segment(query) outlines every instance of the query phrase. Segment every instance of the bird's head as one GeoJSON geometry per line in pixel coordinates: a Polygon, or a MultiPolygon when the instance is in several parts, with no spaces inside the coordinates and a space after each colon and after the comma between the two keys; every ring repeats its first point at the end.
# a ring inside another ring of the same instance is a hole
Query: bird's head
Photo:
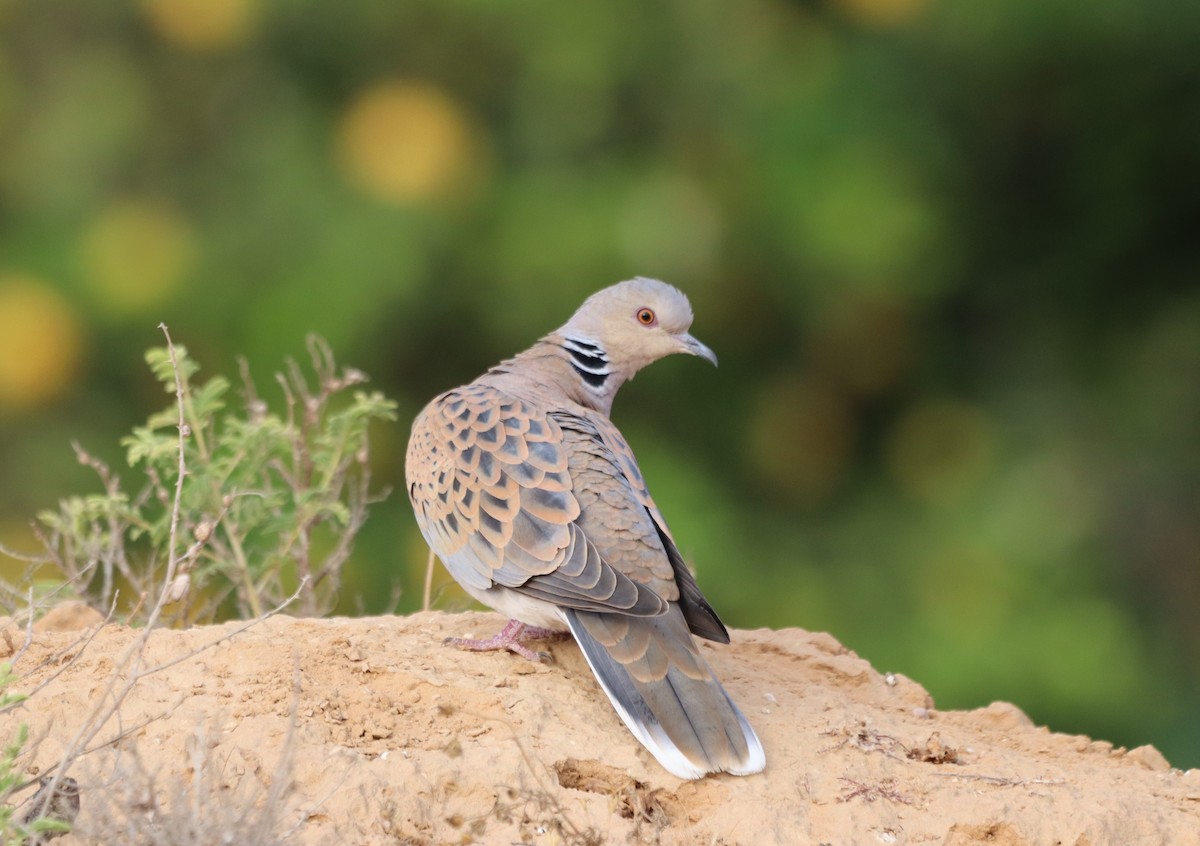
{"type": "Polygon", "coordinates": [[[689,334],[693,313],[687,297],[675,287],[654,279],[639,277],[606,288],[590,296],[559,331],[563,337],[597,345],[602,348],[610,364],[627,379],[652,362],[671,354],[682,353],[701,357],[716,365],[717,357],[710,348],[689,334]]]}

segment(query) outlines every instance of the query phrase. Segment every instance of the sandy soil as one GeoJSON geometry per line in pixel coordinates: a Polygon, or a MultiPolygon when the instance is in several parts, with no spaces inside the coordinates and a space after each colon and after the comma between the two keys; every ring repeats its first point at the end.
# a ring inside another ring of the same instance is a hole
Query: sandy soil
{"type": "MultiPolygon", "coordinates": [[[[798,630],[734,631],[732,646],[705,648],[714,669],[760,733],[769,761],[763,775],[684,782],[664,772],[620,724],[572,641],[545,644],[554,662],[538,665],[508,654],[471,654],[441,645],[445,636],[489,635],[504,622],[497,615],[425,613],[402,618],[303,620],[278,616],[140,680],[100,738],[126,737],[87,755],[70,769],[81,785],[83,811],[75,832],[56,843],[90,843],[105,824],[107,805],[142,772],[160,795],[203,782],[225,810],[239,802],[263,805],[269,785],[292,786],[278,803],[290,842],[372,844],[509,843],[820,844],[965,844],[1096,846],[1100,844],[1200,844],[1200,771],[1179,772],[1151,747],[1126,750],[1033,726],[1017,707],[1003,703],[968,712],[938,711],[922,686],[902,676],[883,676],[829,635],[798,630]]],[[[15,666],[23,690],[57,675],[23,707],[0,718],[0,741],[9,738],[23,721],[39,741],[27,768],[31,775],[52,764],[104,692],[117,658],[138,634],[122,626],[106,626],[74,661],[84,615],[63,614],[45,622],[15,666]]],[[[149,665],[171,661],[236,630],[227,625],[154,633],[144,654],[149,665]]]]}

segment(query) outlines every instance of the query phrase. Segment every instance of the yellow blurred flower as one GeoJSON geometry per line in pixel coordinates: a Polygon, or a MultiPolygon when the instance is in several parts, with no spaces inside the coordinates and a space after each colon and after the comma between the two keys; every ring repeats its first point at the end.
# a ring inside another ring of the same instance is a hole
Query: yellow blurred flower
{"type": "Polygon", "coordinates": [[[442,90],[423,83],[404,81],[379,82],[360,94],[343,116],[338,131],[336,155],[346,179],[363,192],[382,201],[399,204],[426,200],[445,195],[461,187],[473,163],[473,148],[467,119],[460,107],[442,90]]]}
{"type": "Polygon", "coordinates": [[[82,330],[76,314],[64,297],[42,280],[22,274],[0,273],[0,406],[19,410],[40,405],[56,397],[70,384],[78,369],[82,344],[82,330]]]}
{"type": "Polygon", "coordinates": [[[143,313],[165,302],[176,291],[192,264],[195,251],[191,228],[178,212],[162,202],[148,199],[120,200],[105,208],[86,230],[83,236],[81,250],[83,277],[101,310],[115,315],[143,313]]]}
{"type": "Polygon", "coordinates": [[[253,31],[259,16],[261,0],[142,0],[142,5],[154,30],[165,40],[185,49],[200,51],[215,50],[241,42],[253,31]]]}

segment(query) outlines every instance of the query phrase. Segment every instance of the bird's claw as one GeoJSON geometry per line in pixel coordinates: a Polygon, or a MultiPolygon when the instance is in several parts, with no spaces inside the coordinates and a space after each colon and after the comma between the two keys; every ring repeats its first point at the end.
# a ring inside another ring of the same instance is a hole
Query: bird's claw
{"type": "Polygon", "coordinates": [[[543,663],[552,661],[553,657],[549,652],[532,650],[524,645],[523,641],[537,639],[556,639],[566,636],[566,633],[531,626],[512,620],[497,634],[491,638],[483,639],[448,637],[443,640],[444,644],[470,651],[509,651],[534,662],[543,663]]]}

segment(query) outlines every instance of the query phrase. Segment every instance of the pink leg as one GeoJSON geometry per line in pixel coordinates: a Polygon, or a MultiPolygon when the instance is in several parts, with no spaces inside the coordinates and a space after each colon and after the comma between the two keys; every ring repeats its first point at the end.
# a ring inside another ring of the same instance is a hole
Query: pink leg
{"type": "Polygon", "coordinates": [[[523,645],[523,641],[530,640],[561,639],[568,633],[528,625],[514,619],[509,621],[499,633],[490,639],[447,638],[443,641],[458,648],[473,651],[492,651],[507,650],[533,661],[541,661],[550,657],[547,653],[534,651],[523,645]]]}

